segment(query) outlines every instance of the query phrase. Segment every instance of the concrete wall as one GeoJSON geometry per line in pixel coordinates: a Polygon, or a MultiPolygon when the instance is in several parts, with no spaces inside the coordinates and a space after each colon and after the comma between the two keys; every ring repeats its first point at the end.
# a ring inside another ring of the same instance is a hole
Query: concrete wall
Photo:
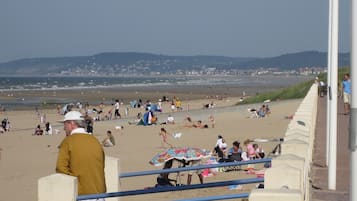
{"type": "MultiPolygon", "coordinates": [[[[76,201],[78,193],[78,182],[76,177],[69,176],[64,174],[53,174],[48,176],[40,178],[38,181],[38,201],[76,201]]],[[[107,192],[118,192],[120,188],[119,182],[119,178],[120,168],[119,159],[111,157],[106,156],[105,163],[105,175],[107,190],[107,192]]],[[[106,198],[105,201],[118,201],[120,198],[106,198]]]]}
{"type": "Polygon", "coordinates": [[[318,86],[314,83],[301,103],[289,124],[285,134],[284,141],[281,145],[282,150],[280,156],[272,159],[272,167],[266,171],[265,176],[264,189],[257,189],[252,191],[249,197],[249,201],[268,201],[273,200],[306,201],[310,201],[310,182],[309,184],[311,166],[312,162],[313,144],[314,140],[317,111],[318,95],[318,86]]]}

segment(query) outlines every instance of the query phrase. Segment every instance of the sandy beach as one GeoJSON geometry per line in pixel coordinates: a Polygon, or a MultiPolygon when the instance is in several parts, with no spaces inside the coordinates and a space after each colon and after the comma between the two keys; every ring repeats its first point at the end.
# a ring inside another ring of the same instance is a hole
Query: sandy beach
{"type": "MultiPolygon", "coordinates": [[[[267,117],[259,119],[249,118],[248,108],[259,108],[260,104],[252,105],[234,106],[240,98],[227,96],[222,99],[198,98],[191,100],[182,97],[183,110],[178,112],[170,112],[169,103],[163,103],[164,113],[158,115],[160,123],[165,121],[169,113],[175,118],[176,124],[172,125],[163,125],[143,126],[129,125],[127,121],[132,121],[138,112],[143,112],[143,109],[129,109],[129,116],[116,120],[96,121],[94,125],[94,135],[101,141],[105,136],[106,130],[111,130],[114,134],[117,144],[113,147],[105,148],[106,155],[119,158],[122,172],[138,171],[160,169],[149,164],[148,161],[157,153],[164,150],[161,146],[161,139],[159,135],[160,128],[164,127],[170,134],[177,132],[183,133],[180,139],[175,139],[170,136],[168,141],[176,147],[194,147],[212,150],[216,142],[217,137],[220,133],[227,141],[228,147],[232,147],[232,142],[236,140],[242,142],[246,139],[265,138],[275,138],[283,136],[289,122],[284,117],[294,113],[301,100],[292,100],[268,103],[273,113],[267,117]],[[192,128],[185,127],[184,118],[189,115],[194,121],[202,120],[204,124],[208,124],[210,128],[206,129],[192,128]],[[202,109],[204,104],[214,101],[214,108],[208,109],[202,109]],[[215,127],[211,128],[208,118],[212,114],[215,118],[215,127]],[[124,130],[116,130],[115,126],[124,126],[124,130]]],[[[56,109],[49,109],[39,108],[40,115],[46,114],[47,121],[51,122],[53,128],[61,132],[56,135],[33,136],[35,127],[40,123],[40,118],[34,109],[8,111],[0,114],[1,119],[8,117],[11,123],[11,131],[0,135],[1,158],[0,163],[0,200],[37,200],[37,179],[55,173],[55,165],[58,151],[57,147],[64,137],[63,126],[56,122],[64,117],[58,114],[56,109]]],[[[122,200],[168,200],[232,193],[237,193],[241,190],[229,190],[225,187],[199,190],[156,194],[122,198],[122,200]]],[[[156,175],[141,177],[121,179],[121,190],[138,189],[154,186],[156,182],[156,175]]],[[[248,175],[243,171],[234,171],[232,172],[221,172],[214,176],[205,178],[205,182],[225,180],[235,178],[255,177],[255,175],[248,175]]],[[[260,143],[266,152],[271,151],[275,143],[260,143]]],[[[186,173],[182,173],[182,183],[186,183],[186,173]]],[[[192,183],[198,183],[198,179],[194,174],[192,183]]],[[[111,109],[112,105],[106,105],[104,112],[111,109]]],[[[254,184],[243,187],[247,189],[253,188],[254,184]]],[[[128,106],[123,105],[120,113],[124,114],[124,108],[128,106]]]]}

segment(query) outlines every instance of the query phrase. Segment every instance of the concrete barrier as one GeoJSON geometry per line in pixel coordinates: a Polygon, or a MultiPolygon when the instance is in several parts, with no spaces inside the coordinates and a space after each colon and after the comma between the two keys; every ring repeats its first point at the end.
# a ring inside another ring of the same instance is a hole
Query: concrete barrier
{"type": "Polygon", "coordinates": [[[38,181],[38,201],[76,201],[76,199],[78,191],[78,182],[76,177],[70,176],[63,174],[52,174],[52,175],[40,178],[38,181]]]}
{"type": "Polygon", "coordinates": [[[285,142],[293,140],[299,140],[303,141],[307,143],[310,143],[311,142],[310,137],[303,135],[302,135],[298,133],[295,133],[291,134],[287,136],[284,137],[284,140],[285,142]]]}
{"type": "Polygon", "coordinates": [[[311,167],[313,148],[313,144],[315,136],[315,131],[317,112],[318,95],[317,92],[317,85],[313,84],[305,97],[302,101],[288,126],[285,134],[284,141],[281,146],[282,155],[272,160],[272,168],[267,170],[265,174],[265,189],[257,189],[252,191],[249,197],[249,201],[268,201],[272,200],[277,201],[283,200],[296,201],[310,201],[310,189],[309,176],[311,167]],[[282,185],[288,188],[286,189],[281,189],[282,185]]]}
{"type": "Polygon", "coordinates": [[[281,144],[282,154],[282,155],[287,154],[294,154],[300,157],[311,160],[310,159],[309,155],[308,157],[309,149],[309,144],[301,140],[293,139],[295,140],[290,140],[285,142],[281,144]]]}
{"type": "Polygon", "coordinates": [[[286,164],[282,164],[278,166],[275,166],[266,170],[265,172],[264,179],[265,177],[264,184],[264,188],[267,189],[280,189],[286,187],[289,189],[293,189],[303,191],[303,184],[302,179],[303,169],[299,169],[286,164]]]}
{"type": "Polygon", "coordinates": [[[254,191],[253,189],[249,196],[249,201],[302,201],[304,200],[304,196],[302,195],[301,191],[297,190],[281,189],[255,189],[254,191]]]}

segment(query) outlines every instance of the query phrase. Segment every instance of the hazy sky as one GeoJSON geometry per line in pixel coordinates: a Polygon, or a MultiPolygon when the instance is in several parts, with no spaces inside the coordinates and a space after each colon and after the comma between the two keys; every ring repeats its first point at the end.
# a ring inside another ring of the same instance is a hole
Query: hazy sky
{"type": "MultiPolygon", "coordinates": [[[[38,57],[71,56],[91,55],[102,52],[119,51],[129,51],[146,52],[173,55],[213,55],[250,57],[257,57],[276,56],[281,54],[309,50],[327,51],[328,11],[328,0],[55,0],[0,0],[0,62],[23,58],[38,57]]],[[[340,51],[349,51],[350,45],[350,0],[340,0],[340,51]]]]}

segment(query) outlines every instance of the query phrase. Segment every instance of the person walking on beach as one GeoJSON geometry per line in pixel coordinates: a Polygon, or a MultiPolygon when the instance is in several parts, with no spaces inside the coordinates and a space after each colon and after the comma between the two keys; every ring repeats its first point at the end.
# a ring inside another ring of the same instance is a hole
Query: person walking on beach
{"type": "Polygon", "coordinates": [[[168,136],[167,132],[165,128],[161,128],[159,135],[162,137],[162,141],[161,144],[163,148],[165,148],[165,144],[169,146],[170,148],[174,147],[167,141],[168,136]]]}
{"type": "MultiPolygon", "coordinates": [[[[88,134],[84,128],[85,126],[85,122],[81,113],[77,111],[71,111],[66,114],[63,121],[64,125],[64,129],[67,137],[62,141],[59,147],[59,151],[56,166],[56,172],[77,177],[78,179],[78,195],[105,193],[106,191],[105,176],[104,171],[105,157],[103,149],[99,141],[92,135],[88,134]]],[[[98,201],[104,201],[104,199],[95,199],[98,201]]]]}
{"type": "Polygon", "coordinates": [[[114,116],[116,118],[114,119],[121,118],[121,116],[119,112],[120,106],[120,105],[118,98],[115,102],[114,106],[115,110],[114,116]]]}
{"type": "Polygon", "coordinates": [[[351,95],[351,84],[350,75],[347,73],[346,73],[342,82],[343,95],[344,107],[344,115],[348,115],[350,111],[351,95]]]}

